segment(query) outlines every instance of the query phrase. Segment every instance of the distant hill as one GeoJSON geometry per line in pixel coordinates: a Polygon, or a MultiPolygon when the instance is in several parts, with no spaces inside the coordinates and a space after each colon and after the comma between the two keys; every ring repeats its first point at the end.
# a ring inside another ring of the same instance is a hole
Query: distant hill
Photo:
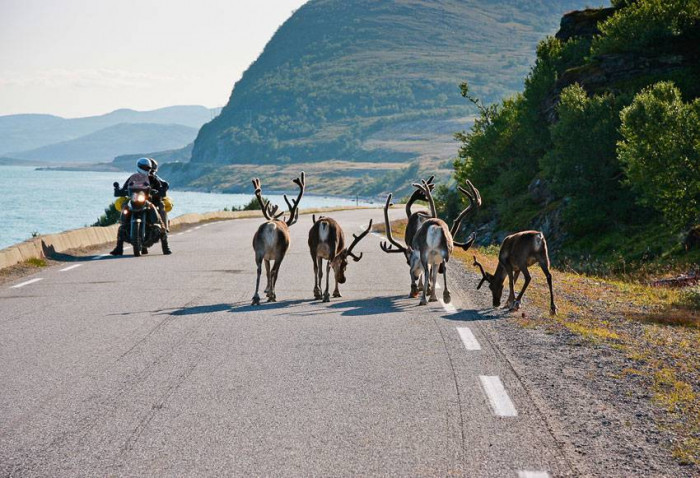
{"type": "Polygon", "coordinates": [[[469,116],[475,112],[460,95],[458,84],[466,79],[485,100],[495,101],[520,89],[535,56],[536,43],[543,35],[555,33],[562,13],[586,5],[591,0],[404,0],[382,1],[311,0],[299,9],[280,28],[234,88],[231,97],[219,116],[202,127],[193,147],[192,160],[183,177],[191,178],[200,165],[289,164],[339,160],[409,164],[416,160],[445,160],[457,155],[452,132],[469,127],[469,116]]]}
{"type": "Polygon", "coordinates": [[[12,157],[19,159],[37,160],[55,163],[104,162],[111,162],[115,156],[126,153],[139,153],[143,151],[160,151],[181,148],[192,142],[197,133],[197,129],[183,125],[147,123],[143,124],[133,123],[124,123],[114,125],[75,139],[58,143],[19,153],[13,153],[12,157]]]}
{"type": "Polygon", "coordinates": [[[5,154],[29,150],[52,144],[75,139],[108,127],[123,123],[142,123],[175,124],[196,128],[209,121],[220,112],[220,108],[209,109],[202,106],[172,106],[150,111],[137,111],[129,109],[120,109],[104,115],[68,119],[52,115],[34,114],[24,114],[0,116],[0,154],[5,154]]]}
{"type": "Polygon", "coordinates": [[[170,150],[145,153],[128,154],[115,157],[112,163],[115,167],[126,170],[132,170],[136,161],[142,157],[147,157],[155,159],[160,165],[172,162],[186,162],[190,160],[193,144],[189,143],[186,147],[170,150]]]}

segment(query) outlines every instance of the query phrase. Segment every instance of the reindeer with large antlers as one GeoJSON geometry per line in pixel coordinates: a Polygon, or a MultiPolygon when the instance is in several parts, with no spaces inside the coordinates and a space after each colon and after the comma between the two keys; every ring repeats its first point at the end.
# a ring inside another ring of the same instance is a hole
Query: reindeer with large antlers
{"type": "Polygon", "coordinates": [[[372,227],[371,219],[367,228],[359,236],[353,233],[353,242],[346,249],[344,232],[338,223],[333,218],[320,216],[318,220],[313,216],[313,225],[309,233],[308,243],[312,259],[314,263],[314,275],[315,279],[314,292],[314,297],[325,302],[330,302],[329,287],[330,269],[333,268],[335,283],[333,297],[342,297],[337,286],[346,282],[345,272],[348,264],[348,256],[356,262],[360,261],[363,254],[356,255],[352,252],[354,248],[370,231],[372,227]],[[321,295],[321,286],[323,275],[323,259],[327,260],[326,269],[326,277],[325,292],[321,295]]]}
{"type": "Polygon", "coordinates": [[[424,180],[421,184],[414,184],[428,200],[430,207],[430,216],[425,219],[415,232],[411,242],[404,246],[393,238],[388,213],[391,202],[392,194],[388,196],[384,209],[386,231],[388,242],[383,242],[379,245],[387,253],[403,253],[410,268],[412,288],[422,273],[425,277],[420,305],[426,305],[430,294],[430,301],[437,301],[435,289],[438,271],[443,274],[445,289],[443,293],[443,299],[445,303],[450,303],[451,299],[447,283],[447,273],[446,266],[455,245],[467,251],[474,242],[475,236],[473,232],[465,243],[455,242],[452,237],[458,232],[463,218],[481,205],[481,199],[479,191],[467,180],[467,188],[459,187],[460,191],[469,198],[470,205],[460,213],[453,223],[452,228],[448,228],[447,224],[437,217],[435,205],[432,196],[430,184],[424,180]]]}
{"type": "Polygon", "coordinates": [[[276,302],[275,288],[279,269],[290,243],[289,228],[298,221],[298,207],[305,190],[305,175],[302,170],[300,177],[292,181],[300,188],[297,198],[290,201],[285,194],[284,198],[289,210],[289,217],[283,217],[284,211],[278,212],[279,208],[277,205],[272,206],[269,202],[263,199],[261,186],[258,177],[252,180],[255,190],[255,194],[261,207],[263,214],[267,221],[259,227],[253,238],[253,247],[255,251],[255,259],[257,267],[257,274],[255,295],[252,300],[253,305],[260,305],[259,287],[263,260],[265,264],[267,279],[267,286],[265,290],[269,302],[276,302]],[[274,265],[269,264],[274,260],[274,265]]]}
{"type": "Polygon", "coordinates": [[[518,311],[523,295],[531,280],[531,276],[528,270],[529,266],[538,263],[546,277],[550,294],[550,313],[554,316],[557,312],[553,297],[552,278],[549,270],[550,264],[545,236],[540,231],[524,231],[509,236],[504,239],[499,254],[499,262],[494,274],[485,272],[483,266],[474,258],[473,265],[479,268],[482,278],[476,290],[480,289],[484,282],[488,282],[492,295],[494,308],[500,305],[506,275],[509,279],[510,291],[506,307],[513,311],[518,311]],[[516,299],[514,289],[515,284],[522,271],[526,281],[516,299]]]}

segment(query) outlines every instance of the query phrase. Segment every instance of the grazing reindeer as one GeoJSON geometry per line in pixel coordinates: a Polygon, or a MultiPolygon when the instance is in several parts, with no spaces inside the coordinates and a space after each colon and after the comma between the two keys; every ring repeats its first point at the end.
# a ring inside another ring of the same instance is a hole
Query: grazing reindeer
{"type": "Polygon", "coordinates": [[[312,259],[314,263],[314,273],[315,277],[314,294],[315,299],[321,299],[325,302],[330,302],[329,288],[330,270],[331,266],[334,272],[335,286],[333,297],[342,297],[337,286],[346,282],[345,271],[348,264],[348,257],[352,257],[355,263],[362,259],[362,253],[358,256],[352,252],[354,247],[370,232],[372,225],[372,219],[365,231],[359,235],[352,234],[354,239],[349,248],[345,248],[345,239],[343,230],[337,222],[331,218],[321,216],[318,220],[313,216],[313,225],[309,233],[308,242],[312,259]],[[321,296],[321,284],[323,276],[322,266],[324,258],[327,262],[326,267],[326,278],[325,293],[321,296]]]}
{"type": "Polygon", "coordinates": [[[547,278],[550,294],[550,313],[554,316],[557,312],[553,297],[552,278],[549,270],[550,264],[545,236],[539,231],[524,231],[506,237],[502,244],[499,254],[499,263],[494,274],[487,273],[475,257],[473,265],[479,268],[482,274],[482,278],[476,290],[480,289],[484,282],[488,282],[493,298],[493,307],[499,307],[502,295],[503,285],[506,275],[509,279],[510,291],[506,307],[513,311],[518,311],[521,300],[531,280],[531,276],[528,270],[529,266],[538,263],[547,278]],[[516,300],[514,286],[519,276],[521,271],[526,280],[516,300]]]}
{"type": "Polygon", "coordinates": [[[460,191],[469,198],[470,204],[455,220],[451,230],[443,220],[437,218],[436,209],[429,184],[425,181],[420,184],[414,184],[425,196],[429,203],[431,216],[425,219],[414,235],[411,243],[404,246],[393,238],[387,210],[391,205],[391,193],[387,199],[384,210],[387,237],[389,244],[383,242],[379,245],[387,253],[403,252],[410,267],[412,286],[422,273],[426,276],[423,286],[423,295],[419,305],[426,305],[428,301],[427,296],[431,302],[437,300],[435,289],[438,271],[443,274],[445,289],[443,295],[444,302],[448,304],[451,300],[446,278],[447,273],[446,266],[455,245],[467,251],[474,242],[475,236],[473,232],[466,243],[458,243],[453,240],[453,233],[458,231],[462,221],[465,216],[481,205],[481,199],[477,189],[468,181],[468,189],[460,187],[460,191]]]}
{"type": "Polygon", "coordinates": [[[289,217],[280,219],[285,212],[278,212],[278,205],[271,206],[269,202],[263,199],[260,181],[257,177],[252,180],[256,196],[267,221],[259,227],[253,238],[253,247],[255,251],[255,259],[257,267],[257,274],[255,295],[252,300],[252,305],[260,305],[259,289],[262,263],[264,259],[267,277],[267,286],[265,290],[269,302],[276,302],[275,288],[279,269],[290,243],[289,227],[296,223],[298,219],[298,206],[305,189],[305,175],[302,170],[300,177],[293,180],[300,190],[296,200],[289,201],[285,194],[284,199],[289,209],[289,217]],[[275,261],[271,269],[270,264],[271,259],[275,261]]]}

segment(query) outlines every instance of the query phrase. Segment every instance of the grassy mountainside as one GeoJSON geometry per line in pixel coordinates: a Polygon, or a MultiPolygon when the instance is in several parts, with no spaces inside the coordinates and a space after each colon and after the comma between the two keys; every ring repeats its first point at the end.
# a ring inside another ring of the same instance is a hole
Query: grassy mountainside
{"type": "Polygon", "coordinates": [[[56,143],[67,141],[95,132],[101,129],[123,123],[142,123],[177,124],[197,128],[209,120],[219,112],[219,108],[210,109],[197,105],[185,106],[166,107],[150,111],[137,111],[129,109],[121,109],[102,115],[69,119],[51,115],[35,114],[24,114],[0,116],[0,154],[6,154],[11,157],[17,154],[7,154],[25,151],[56,143]]]}
{"type": "Polygon", "coordinates": [[[517,90],[534,57],[534,49],[538,38],[555,31],[561,14],[584,4],[583,0],[545,1],[506,0],[432,0],[372,1],[312,0],[299,9],[277,32],[261,54],[235,86],[229,101],[217,118],[203,126],[194,144],[191,169],[193,173],[202,165],[261,164],[286,164],[340,160],[405,164],[418,159],[447,159],[457,154],[451,132],[464,127],[472,110],[459,94],[458,83],[465,79],[481,86],[489,98],[496,100],[517,90]]]}
{"type": "Polygon", "coordinates": [[[75,139],[42,147],[33,150],[12,154],[17,158],[43,161],[56,163],[101,162],[109,162],[117,155],[121,153],[137,153],[141,151],[157,151],[183,147],[191,142],[197,133],[195,128],[179,125],[170,124],[134,123],[125,123],[111,126],[75,139]]]}

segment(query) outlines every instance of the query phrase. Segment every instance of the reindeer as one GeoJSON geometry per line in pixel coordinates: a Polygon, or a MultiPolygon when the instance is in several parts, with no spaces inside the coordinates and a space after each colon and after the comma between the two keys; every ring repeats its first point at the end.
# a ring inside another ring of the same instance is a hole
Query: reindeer
{"type": "Polygon", "coordinates": [[[358,236],[353,233],[353,241],[349,247],[345,248],[345,239],[343,230],[333,218],[320,216],[318,220],[313,216],[313,225],[309,233],[308,243],[314,266],[314,275],[315,281],[314,294],[315,299],[321,299],[325,302],[330,302],[329,288],[330,270],[331,266],[334,272],[335,286],[333,297],[342,297],[337,286],[346,282],[345,272],[348,264],[348,256],[356,262],[361,261],[362,253],[358,256],[352,252],[354,248],[370,231],[372,227],[372,220],[370,220],[367,229],[358,236]],[[323,276],[323,259],[327,260],[326,269],[326,278],[325,293],[321,296],[321,284],[323,276]]]}
{"type": "Polygon", "coordinates": [[[252,300],[252,305],[260,305],[259,289],[262,264],[264,259],[267,277],[267,286],[265,290],[269,302],[276,302],[275,288],[279,269],[290,243],[289,228],[298,221],[298,206],[305,189],[305,174],[302,170],[300,177],[293,180],[300,190],[296,199],[290,202],[285,194],[284,198],[289,210],[289,217],[282,217],[285,212],[278,212],[278,205],[271,206],[269,202],[263,199],[261,186],[258,177],[252,180],[257,198],[264,216],[268,220],[261,224],[253,238],[253,247],[255,251],[255,259],[257,267],[257,274],[255,295],[252,300]],[[270,267],[270,260],[274,260],[274,266],[270,267]]]}
{"type": "Polygon", "coordinates": [[[521,300],[531,280],[531,276],[528,270],[529,266],[538,263],[546,277],[550,293],[550,313],[555,316],[557,312],[553,297],[552,278],[549,270],[550,264],[546,241],[543,233],[536,231],[522,231],[506,237],[503,242],[499,254],[499,262],[494,274],[485,272],[483,266],[474,258],[474,266],[478,267],[483,277],[476,289],[480,289],[484,282],[488,282],[493,298],[493,307],[500,306],[503,289],[503,285],[506,275],[509,279],[510,291],[506,307],[513,311],[517,311],[520,306],[521,300]],[[515,297],[514,286],[519,276],[521,271],[525,278],[525,282],[517,298],[515,297]]]}
{"type": "Polygon", "coordinates": [[[461,243],[453,241],[453,235],[457,233],[464,217],[481,205],[481,200],[478,190],[467,180],[468,189],[459,186],[459,191],[466,195],[470,202],[469,206],[458,215],[450,229],[443,220],[437,218],[436,210],[430,186],[426,181],[412,186],[419,188],[428,200],[430,207],[430,217],[426,218],[415,233],[411,242],[405,246],[394,239],[391,230],[388,213],[392,197],[389,193],[384,209],[385,222],[388,242],[381,242],[380,247],[387,253],[404,253],[411,272],[412,286],[422,273],[425,277],[420,305],[426,305],[428,301],[427,296],[430,295],[429,301],[437,301],[435,289],[438,272],[443,274],[445,289],[443,293],[443,299],[445,303],[449,303],[451,298],[447,284],[447,273],[446,266],[455,245],[467,251],[474,242],[475,234],[471,234],[467,242],[461,243]]]}

